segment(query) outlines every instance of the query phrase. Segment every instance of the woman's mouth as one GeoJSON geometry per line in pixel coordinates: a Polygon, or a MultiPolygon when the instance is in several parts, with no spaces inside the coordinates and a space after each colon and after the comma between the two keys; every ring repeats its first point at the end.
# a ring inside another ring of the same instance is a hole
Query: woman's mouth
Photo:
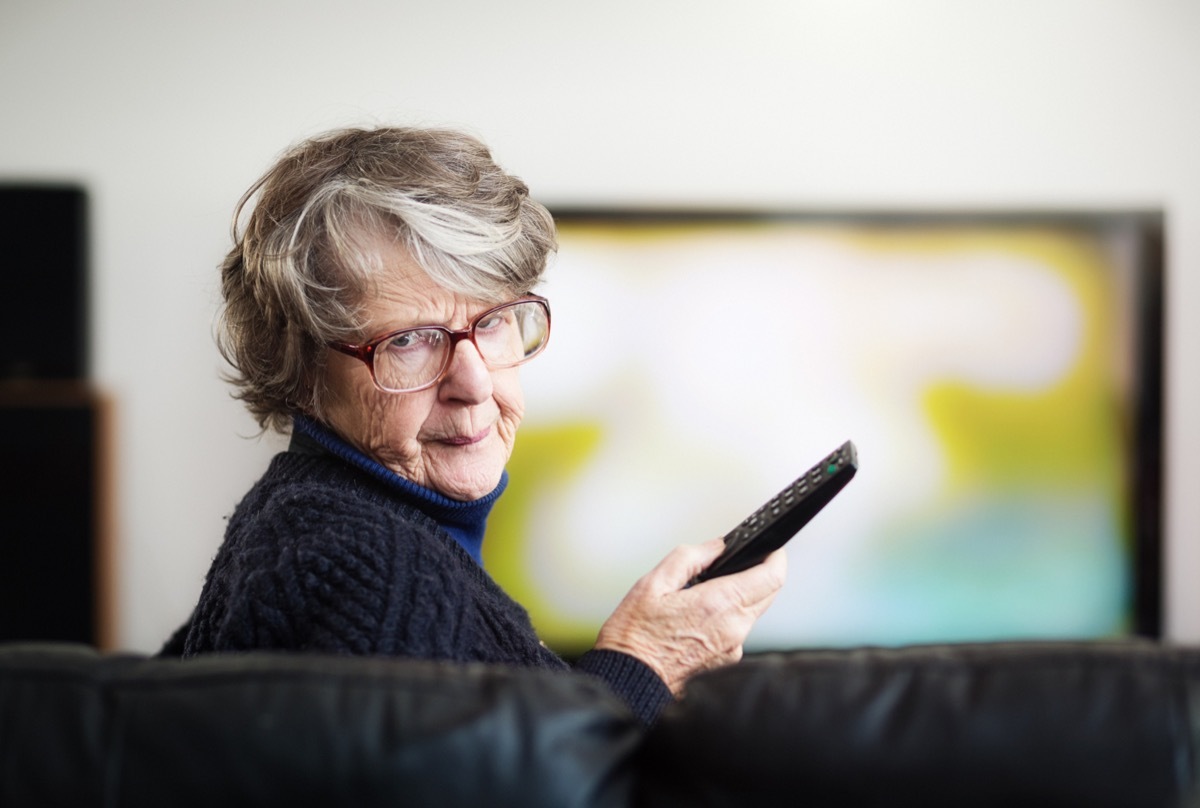
{"type": "Polygon", "coordinates": [[[481,442],[488,437],[491,431],[491,426],[473,435],[456,435],[444,438],[439,442],[452,446],[469,446],[481,442]]]}

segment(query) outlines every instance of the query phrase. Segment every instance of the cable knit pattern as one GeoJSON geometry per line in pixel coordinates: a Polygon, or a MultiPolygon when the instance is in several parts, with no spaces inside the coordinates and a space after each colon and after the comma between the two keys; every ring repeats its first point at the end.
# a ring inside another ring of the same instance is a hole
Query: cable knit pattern
{"type": "MultiPolygon", "coordinates": [[[[286,650],[343,654],[412,657],[568,670],[570,666],[539,642],[524,608],[511,599],[453,538],[401,491],[333,456],[285,452],[275,456],[267,472],[235,510],[191,621],[164,650],[188,656],[217,651],[286,650]]],[[[603,678],[644,722],[651,723],[672,696],[662,681],[642,662],[617,652],[591,651],[578,662],[577,669],[603,678]]]]}

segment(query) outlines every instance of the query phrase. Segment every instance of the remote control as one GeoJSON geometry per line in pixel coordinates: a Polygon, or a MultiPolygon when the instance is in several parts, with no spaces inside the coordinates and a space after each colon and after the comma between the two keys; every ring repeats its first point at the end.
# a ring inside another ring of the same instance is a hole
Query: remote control
{"type": "Polygon", "coordinates": [[[716,560],[690,582],[689,586],[712,578],[737,572],[758,564],[769,554],[782,546],[817,514],[853,478],[857,470],[857,455],[853,442],[847,441],[835,451],[795,480],[725,536],[726,548],[716,560]]]}

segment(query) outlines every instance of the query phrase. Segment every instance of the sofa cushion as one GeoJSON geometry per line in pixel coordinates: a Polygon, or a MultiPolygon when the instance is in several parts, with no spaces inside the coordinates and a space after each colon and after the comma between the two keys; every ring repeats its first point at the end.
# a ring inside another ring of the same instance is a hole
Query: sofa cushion
{"type": "Polygon", "coordinates": [[[101,805],[108,806],[273,805],[603,806],[628,804],[632,781],[631,758],[642,731],[632,715],[599,681],[580,675],[415,661],[269,654],[216,655],[183,661],[100,654],[86,647],[57,645],[0,645],[0,805],[101,805]]]}
{"type": "Polygon", "coordinates": [[[647,738],[640,763],[640,804],[706,806],[784,805],[825,806],[1069,806],[1149,808],[1200,804],[1196,755],[1200,730],[1200,650],[1168,649],[1148,642],[1112,643],[1027,643],[798,652],[766,655],[692,679],[681,702],[669,707],[647,738]]]}

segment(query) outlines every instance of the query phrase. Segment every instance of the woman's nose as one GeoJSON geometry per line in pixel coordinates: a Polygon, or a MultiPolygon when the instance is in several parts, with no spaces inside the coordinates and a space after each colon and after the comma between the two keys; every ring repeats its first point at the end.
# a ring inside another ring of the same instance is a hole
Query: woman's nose
{"type": "Polygon", "coordinates": [[[449,367],[439,386],[439,397],[462,400],[471,403],[479,403],[486,400],[492,395],[492,382],[491,373],[473,342],[468,339],[463,339],[455,346],[449,367]]]}

